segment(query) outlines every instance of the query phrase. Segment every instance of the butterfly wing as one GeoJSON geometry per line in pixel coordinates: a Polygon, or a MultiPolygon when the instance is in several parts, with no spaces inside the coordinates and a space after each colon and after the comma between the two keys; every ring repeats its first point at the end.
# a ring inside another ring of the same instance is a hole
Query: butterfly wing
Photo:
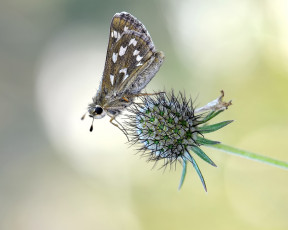
{"type": "Polygon", "coordinates": [[[129,13],[123,12],[115,14],[112,20],[110,28],[109,40],[103,77],[99,90],[96,97],[98,97],[99,104],[106,104],[112,96],[117,100],[117,94],[120,99],[124,93],[132,94],[139,93],[148,83],[154,76],[159,69],[165,56],[160,52],[156,52],[153,42],[148,32],[143,24],[129,13]]]}
{"type": "Polygon", "coordinates": [[[129,94],[135,95],[140,94],[141,90],[145,88],[146,86],[152,79],[159,70],[164,60],[164,55],[162,51],[154,53],[153,54],[148,63],[150,64],[140,73],[139,73],[138,77],[133,80],[130,85],[128,85],[129,88],[125,91],[128,95],[129,94]]]}

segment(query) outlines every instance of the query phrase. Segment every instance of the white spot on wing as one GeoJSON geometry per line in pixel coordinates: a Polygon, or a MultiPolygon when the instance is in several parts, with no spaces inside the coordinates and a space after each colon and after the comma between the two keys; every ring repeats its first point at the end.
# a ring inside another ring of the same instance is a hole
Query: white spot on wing
{"type": "Polygon", "coordinates": [[[127,72],[127,68],[123,68],[125,69],[121,69],[119,72],[119,73],[123,73],[126,74],[127,72]]]}
{"type": "Polygon", "coordinates": [[[128,46],[124,47],[120,46],[122,47],[120,47],[119,56],[123,56],[125,54],[127,47],[128,46]]]}
{"type": "Polygon", "coordinates": [[[129,78],[129,76],[130,75],[126,74],[123,79],[124,82],[128,76],[129,78]]]}
{"type": "Polygon", "coordinates": [[[115,39],[116,37],[117,39],[118,35],[117,31],[113,31],[115,39]]]}
{"type": "Polygon", "coordinates": [[[110,79],[112,86],[114,82],[114,76],[112,75],[110,75],[110,79]]]}
{"type": "Polygon", "coordinates": [[[118,42],[121,37],[123,33],[122,34],[118,33],[117,36],[117,40],[118,42]]]}
{"type": "Polygon", "coordinates": [[[114,36],[113,30],[111,33],[111,37],[115,37],[114,36]]]}
{"type": "Polygon", "coordinates": [[[113,53],[112,59],[114,63],[116,63],[118,55],[118,53],[113,53]]]}
{"type": "Polygon", "coordinates": [[[133,56],[135,56],[139,54],[141,52],[139,50],[135,50],[133,53],[133,56]]]}
{"type": "Polygon", "coordinates": [[[127,68],[123,68],[125,69],[122,69],[118,72],[120,73],[124,73],[125,77],[124,75],[123,82],[129,75],[127,73],[127,68]]]}
{"type": "Polygon", "coordinates": [[[136,60],[136,61],[140,61],[143,57],[139,55],[137,55],[136,60]]]}
{"type": "Polygon", "coordinates": [[[134,38],[130,40],[129,45],[133,44],[135,47],[137,43],[138,42],[134,39],[136,38],[134,38]]]}
{"type": "Polygon", "coordinates": [[[144,64],[140,62],[135,66],[140,66],[144,64]]]}
{"type": "Polygon", "coordinates": [[[128,27],[125,26],[124,28],[124,32],[128,30],[128,27]]]}

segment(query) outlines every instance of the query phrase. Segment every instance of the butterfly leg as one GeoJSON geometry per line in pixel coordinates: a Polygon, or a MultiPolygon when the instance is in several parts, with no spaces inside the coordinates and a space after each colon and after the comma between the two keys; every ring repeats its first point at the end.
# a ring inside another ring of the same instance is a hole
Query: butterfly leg
{"type": "Polygon", "coordinates": [[[146,96],[150,96],[164,94],[167,92],[158,92],[156,93],[142,93],[134,95],[135,97],[146,96]]]}
{"type": "MultiPolygon", "coordinates": [[[[148,96],[156,95],[165,94],[165,92],[158,92],[156,93],[143,93],[132,95],[132,97],[135,97],[148,96]]],[[[129,102],[129,99],[127,97],[123,96],[122,99],[127,102],[129,102]]]]}
{"type": "Polygon", "coordinates": [[[116,119],[115,120],[116,116],[109,116],[111,117],[110,122],[111,124],[115,126],[122,131],[128,140],[129,142],[128,134],[124,127],[120,124],[122,123],[119,123],[116,119]],[[116,120],[114,121],[118,123],[119,124],[117,124],[112,121],[116,120]]]}

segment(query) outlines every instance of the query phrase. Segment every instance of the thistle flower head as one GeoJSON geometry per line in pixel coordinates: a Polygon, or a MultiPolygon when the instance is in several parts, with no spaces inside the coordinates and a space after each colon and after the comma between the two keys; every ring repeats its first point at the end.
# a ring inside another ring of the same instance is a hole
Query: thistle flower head
{"type": "Polygon", "coordinates": [[[205,182],[201,172],[194,158],[195,154],[208,163],[216,167],[216,164],[198,147],[205,145],[217,144],[218,142],[205,139],[202,134],[215,131],[230,123],[232,121],[227,121],[208,126],[206,122],[216,116],[231,104],[231,102],[228,103],[222,102],[223,95],[209,104],[208,104],[199,111],[208,110],[212,110],[208,113],[196,115],[197,111],[195,111],[191,98],[187,99],[185,95],[180,93],[176,96],[173,91],[169,94],[157,94],[153,96],[147,95],[141,97],[142,103],[132,105],[129,110],[130,112],[128,122],[126,122],[126,129],[129,135],[131,144],[140,144],[139,150],[147,157],[149,161],[155,161],[164,160],[164,166],[179,161],[182,163],[183,169],[179,187],[180,189],[184,181],[186,173],[187,161],[191,162],[202,182],[205,191],[207,191],[205,182]],[[211,104],[214,109],[211,109],[211,104]]]}

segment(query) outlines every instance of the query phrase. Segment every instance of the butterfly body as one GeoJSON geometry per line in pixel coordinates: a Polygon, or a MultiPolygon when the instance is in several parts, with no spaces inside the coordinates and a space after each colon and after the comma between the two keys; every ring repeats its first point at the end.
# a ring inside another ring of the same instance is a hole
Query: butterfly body
{"type": "Polygon", "coordinates": [[[135,99],[152,79],[158,71],[164,60],[164,55],[161,51],[157,51],[149,34],[144,25],[132,15],[125,12],[115,14],[112,20],[110,28],[109,39],[103,76],[96,94],[93,98],[93,102],[88,105],[88,112],[90,117],[98,119],[108,115],[111,117],[111,122],[127,107],[131,105],[135,99]]]}

